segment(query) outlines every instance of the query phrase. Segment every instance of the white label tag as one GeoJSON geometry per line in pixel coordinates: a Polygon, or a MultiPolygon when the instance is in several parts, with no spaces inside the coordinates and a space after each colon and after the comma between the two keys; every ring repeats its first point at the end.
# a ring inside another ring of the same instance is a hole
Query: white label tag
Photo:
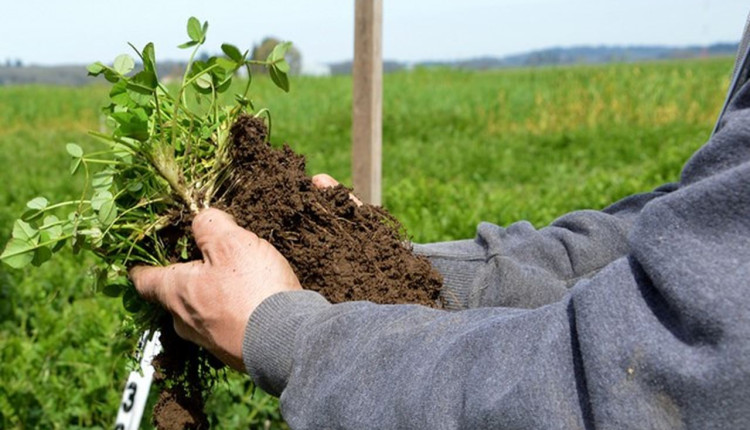
{"type": "Polygon", "coordinates": [[[152,365],[152,360],[161,350],[161,345],[159,339],[160,334],[157,330],[149,341],[148,339],[149,333],[147,330],[141,337],[138,344],[136,359],[140,358],[140,362],[141,372],[135,371],[130,372],[122,397],[115,424],[115,430],[136,430],[140,427],[140,423],[144,410],[153,376],[155,371],[152,365]]]}

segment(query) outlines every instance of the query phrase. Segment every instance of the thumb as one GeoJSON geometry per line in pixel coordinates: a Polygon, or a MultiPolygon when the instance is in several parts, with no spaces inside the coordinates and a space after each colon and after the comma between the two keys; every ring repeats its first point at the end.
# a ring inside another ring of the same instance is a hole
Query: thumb
{"type": "Polygon", "coordinates": [[[340,183],[329,175],[324,173],[320,173],[322,174],[317,174],[312,177],[312,181],[314,186],[318,188],[325,188],[334,187],[340,183]]]}
{"type": "Polygon", "coordinates": [[[173,303],[174,290],[176,275],[192,263],[189,263],[171,265],[166,267],[144,266],[137,266],[132,268],[129,272],[129,276],[133,283],[137,291],[144,299],[157,302],[167,309],[171,311],[173,307],[173,303]]]}

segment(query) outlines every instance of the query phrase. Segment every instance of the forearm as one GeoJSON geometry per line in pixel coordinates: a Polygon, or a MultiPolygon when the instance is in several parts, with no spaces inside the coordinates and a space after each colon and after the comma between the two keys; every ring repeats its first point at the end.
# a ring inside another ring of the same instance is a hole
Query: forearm
{"type": "Polygon", "coordinates": [[[646,204],[671,192],[676,186],[668,185],[651,192],[628,197],[601,211],[577,211],[560,218],[547,227],[537,230],[527,222],[520,222],[505,228],[486,223],[479,225],[475,239],[440,243],[414,245],[415,253],[427,256],[444,278],[442,298],[448,309],[461,309],[490,306],[533,308],[557,301],[580,279],[590,277],[603,267],[628,252],[627,236],[635,219],[646,204]]]}
{"type": "MultiPolygon", "coordinates": [[[[385,306],[362,302],[328,305],[313,304],[314,313],[304,301],[318,302],[301,294],[279,294],[268,299],[251,319],[246,336],[245,360],[249,371],[262,388],[281,396],[282,410],[288,423],[294,429],[347,428],[498,428],[509,422],[539,428],[552,423],[559,412],[573,413],[578,407],[576,398],[575,365],[570,359],[572,353],[566,313],[560,303],[560,311],[546,310],[545,317],[531,315],[530,311],[497,308],[459,312],[447,312],[415,306],[385,306]],[[270,376],[259,362],[266,361],[274,348],[259,341],[263,336],[289,341],[292,346],[277,355],[285,357],[287,373],[270,376]],[[285,328],[277,329],[281,314],[296,321],[299,329],[293,334],[285,328]],[[553,395],[533,395],[534,388],[554,386],[553,395]],[[506,420],[502,415],[524,409],[530,413],[506,420]],[[555,346],[542,352],[539,345],[555,346]],[[276,381],[277,385],[263,385],[263,381],[276,381]],[[295,317],[298,312],[306,314],[301,318],[295,317]]],[[[573,423],[582,423],[582,417],[574,415],[573,423]]]]}

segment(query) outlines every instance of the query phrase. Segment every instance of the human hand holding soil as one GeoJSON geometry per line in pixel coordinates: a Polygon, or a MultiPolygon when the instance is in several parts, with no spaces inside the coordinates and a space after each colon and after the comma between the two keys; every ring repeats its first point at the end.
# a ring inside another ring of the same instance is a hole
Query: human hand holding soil
{"type": "Polygon", "coordinates": [[[181,337],[204,347],[229,366],[244,372],[242,357],[242,346],[244,331],[249,317],[261,302],[275,293],[302,289],[299,281],[286,260],[271,244],[237,225],[229,214],[216,209],[206,209],[195,217],[192,226],[196,242],[203,255],[203,261],[196,261],[163,267],[135,267],[130,274],[138,292],[148,299],[158,301],[172,314],[176,333],[181,337]]]}

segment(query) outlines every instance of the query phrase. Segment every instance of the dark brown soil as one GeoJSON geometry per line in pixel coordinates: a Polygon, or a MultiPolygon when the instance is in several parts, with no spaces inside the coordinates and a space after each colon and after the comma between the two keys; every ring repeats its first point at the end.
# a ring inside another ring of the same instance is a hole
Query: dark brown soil
{"type": "MultiPolygon", "coordinates": [[[[279,149],[271,147],[267,141],[267,130],[262,119],[244,116],[232,128],[231,173],[219,200],[215,205],[233,215],[238,224],[272,243],[288,261],[297,275],[303,288],[317,291],[333,303],[362,300],[383,304],[415,303],[440,308],[439,295],[442,279],[425,258],[413,254],[400,223],[382,208],[369,205],[358,206],[349,197],[350,190],[342,186],[318,190],[306,173],[304,157],[295,153],[286,145],[279,149]]],[[[161,429],[205,428],[208,424],[202,411],[206,389],[196,375],[205,370],[205,358],[200,365],[184,358],[199,354],[183,341],[166,340],[175,337],[163,332],[164,353],[158,363],[164,373],[165,388],[154,411],[154,424],[161,429]]],[[[190,220],[182,219],[179,228],[187,230],[190,220]]]]}
{"type": "Polygon", "coordinates": [[[161,325],[161,340],[163,352],[154,359],[153,364],[156,370],[154,381],[161,389],[158,400],[154,407],[152,420],[155,427],[161,430],[208,429],[209,425],[204,411],[205,399],[214,378],[211,378],[210,382],[206,380],[206,375],[216,374],[216,369],[221,364],[217,359],[201,350],[198,346],[182,339],[174,332],[170,318],[166,318],[161,325]]]}
{"type": "Polygon", "coordinates": [[[397,220],[382,208],[369,205],[358,206],[349,197],[350,190],[342,186],[322,190],[315,187],[305,171],[305,159],[285,145],[280,149],[273,148],[266,143],[266,128],[262,120],[243,116],[232,128],[234,143],[231,153],[234,164],[230,186],[223,198],[224,209],[234,216],[239,225],[252,231],[272,244],[287,258],[304,288],[319,292],[333,303],[358,300],[366,300],[383,304],[414,303],[436,307],[442,280],[426,258],[414,255],[397,220]]]}

